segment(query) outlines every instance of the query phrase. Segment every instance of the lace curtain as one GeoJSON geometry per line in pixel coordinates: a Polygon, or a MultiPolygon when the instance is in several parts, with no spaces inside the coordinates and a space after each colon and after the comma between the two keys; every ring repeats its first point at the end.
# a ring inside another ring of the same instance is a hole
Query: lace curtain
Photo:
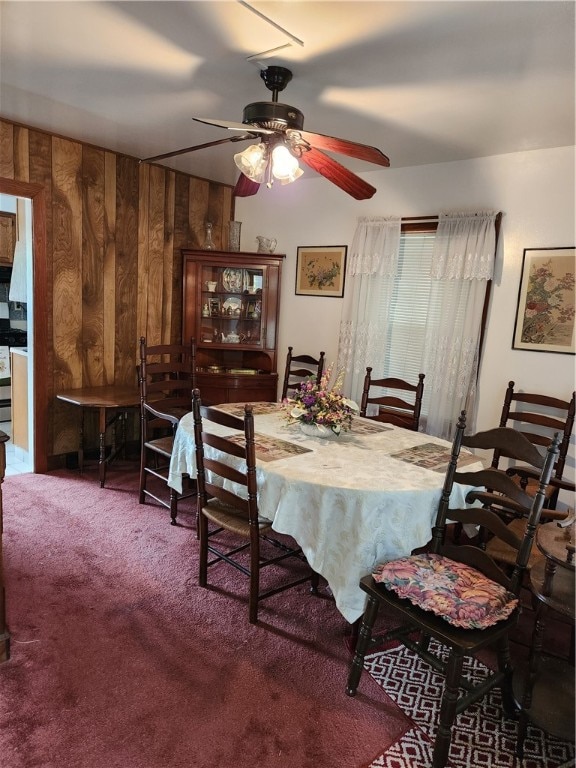
{"type": "Polygon", "coordinates": [[[426,331],[425,358],[422,369],[426,374],[426,390],[429,402],[426,432],[447,439],[452,439],[458,414],[464,407],[467,411],[467,423],[469,431],[475,431],[479,341],[487,281],[492,280],[496,247],[496,212],[448,213],[440,216],[434,247],[431,302],[441,297],[441,308],[437,322],[428,322],[426,331]]]}
{"type": "MultiPolygon", "coordinates": [[[[479,336],[487,281],[492,278],[496,243],[495,212],[449,213],[440,216],[435,242],[430,307],[441,301],[440,320],[427,324],[425,354],[421,370],[426,374],[425,387],[428,414],[426,429],[427,433],[450,439],[460,410],[467,408],[469,429],[475,429],[475,405],[479,336]]],[[[359,218],[351,249],[347,278],[347,289],[340,331],[338,365],[346,370],[345,391],[359,400],[366,367],[371,366],[377,374],[383,370],[387,344],[387,331],[393,319],[389,314],[390,298],[397,269],[401,226],[401,218],[359,218]]]]}
{"type": "Polygon", "coordinates": [[[366,367],[370,365],[377,371],[383,367],[387,325],[387,314],[384,310],[388,305],[397,268],[401,226],[400,217],[384,218],[360,218],[351,247],[347,270],[345,299],[339,339],[338,368],[346,371],[344,391],[360,401],[366,367]]]}

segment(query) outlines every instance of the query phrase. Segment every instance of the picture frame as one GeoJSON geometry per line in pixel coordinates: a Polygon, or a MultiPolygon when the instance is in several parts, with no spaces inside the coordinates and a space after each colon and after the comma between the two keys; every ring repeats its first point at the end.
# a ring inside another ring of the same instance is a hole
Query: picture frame
{"type": "Polygon", "coordinates": [[[343,298],[345,284],[347,249],[347,245],[338,245],[336,246],[302,246],[297,248],[296,282],[295,289],[296,295],[343,298]]]}
{"type": "Polygon", "coordinates": [[[209,308],[211,317],[216,317],[220,316],[221,310],[221,303],[220,298],[214,297],[213,299],[212,296],[209,300],[209,308]]]}
{"type": "Polygon", "coordinates": [[[576,306],[575,266],[575,247],[524,248],[512,347],[513,349],[568,354],[576,354],[575,324],[576,306]]]}

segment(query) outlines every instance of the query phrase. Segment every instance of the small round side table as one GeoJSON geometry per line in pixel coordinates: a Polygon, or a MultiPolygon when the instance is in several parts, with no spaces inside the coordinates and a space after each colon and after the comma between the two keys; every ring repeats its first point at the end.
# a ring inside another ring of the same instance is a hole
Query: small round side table
{"type": "Polygon", "coordinates": [[[543,653],[546,613],[550,609],[575,622],[575,586],[574,523],[562,529],[555,521],[539,526],[536,535],[536,545],[545,558],[533,566],[530,572],[530,584],[537,603],[528,670],[524,680],[519,681],[521,689],[517,698],[521,702],[516,749],[518,755],[522,760],[528,721],[532,722],[547,733],[568,741],[574,741],[575,724],[574,695],[574,660],[554,658],[543,653]]]}

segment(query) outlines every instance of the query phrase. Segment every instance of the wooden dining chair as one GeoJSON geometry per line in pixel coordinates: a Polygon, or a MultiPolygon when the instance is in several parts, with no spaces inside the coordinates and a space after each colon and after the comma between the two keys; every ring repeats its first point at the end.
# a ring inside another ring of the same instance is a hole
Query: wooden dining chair
{"type": "Polygon", "coordinates": [[[139,490],[139,503],[144,504],[150,498],[170,510],[171,525],[177,525],[178,500],[195,495],[195,486],[188,476],[186,489],[180,494],[168,486],[168,476],[174,437],[180,418],[192,410],[192,392],[195,385],[196,372],[195,353],[195,340],[191,339],[187,345],[167,344],[147,345],[145,337],[141,337],[139,375],[141,407],[141,452],[139,490]],[[155,478],[152,487],[147,484],[151,478],[155,478]],[[159,483],[161,490],[157,490],[159,483]]]}
{"type": "Polygon", "coordinates": [[[317,591],[319,576],[311,570],[299,546],[287,536],[280,541],[274,534],[270,522],[259,517],[254,432],[254,419],[251,404],[245,404],[243,419],[212,407],[202,406],[199,390],[195,389],[193,395],[194,436],[197,478],[200,550],[199,563],[199,585],[207,587],[208,569],[219,563],[230,565],[249,578],[249,622],[257,623],[259,602],[309,580],[313,592],[317,591]],[[282,564],[266,587],[261,587],[262,570],[273,568],[278,564],[282,564]],[[288,570],[286,559],[294,560],[296,568],[288,570]],[[220,435],[223,427],[234,431],[226,436],[220,435]]]}
{"type": "MultiPolygon", "coordinates": [[[[570,399],[562,399],[539,393],[515,392],[515,381],[510,381],[506,391],[500,419],[500,427],[511,426],[521,431],[534,445],[543,447],[548,445],[553,435],[557,432],[561,435],[558,457],[554,468],[552,477],[558,480],[562,480],[571,437],[574,425],[576,406],[576,396],[573,391],[570,399]]],[[[508,471],[525,490],[537,488],[538,477],[533,468],[518,466],[510,466],[508,471]]],[[[560,488],[560,484],[552,484],[548,487],[545,505],[546,509],[556,509],[560,488]]],[[[506,458],[498,451],[494,451],[492,466],[499,466],[501,458],[506,458]]]]}
{"type": "Polygon", "coordinates": [[[428,551],[377,565],[372,574],[361,579],[360,586],[367,596],[367,603],[347,684],[347,693],[355,696],[363,668],[365,655],[374,644],[394,639],[399,641],[445,676],[432,759],[432,768],[444,768],[448,761],[452,728],[455,717],[495,687],[501,688],[504,711],[513,717],[517,710],[512,689],[512,668],[507,636],[519,618],[519,593],[542,509],[546,490],[558,452],[558,436],[548,447],[545,460],[526,436],[511,428],[498,428],[468,436],[464,434],[466,421],[464,410],[459,419],[428,551]],[[477,471],[466,471],[467,455],[461,448],[498,451],[540,468],[538,491],[532,499],[501,469],[490,467],[477,471]],[[496,537],[502,537],[516,549],[516,561],[511,573],[503,569],[484,551],[478,547],[456,543],[447,536],[447,524],[454,520],[465,524],[485,526],[496,537]],[[465,657],[474,657],[491,645],[497,650],[497,667],[478,683],[462,674],[465,657]],[[528,522],[522,539],[515,539],[491,506],[496,500],[499,505],[523,512],[528,522]],[[381,638],[372,638],[374,624],[380,607],[399,617],[401,623],[381,638]],[[462,486],[467,505],[479,502],[479,506],[455,507],[450,503],[456,485],[462,486]],[[432,637],[444,649],[440,654],[432,653],[429,642],[432,637]]]}
{"type": "Polygon", "coordinates": [[[360,410],[360,416],[412,430],[418,431],[420,420],[425,374],[421,373],[418,376],[418,384],[413,384],[404,380],[390,377],[378,379],[372,379],[372,368],[367,366],[363,387],[360,410]],[[376,412],[369,414],[369,405],[377,408],[376,412]]]}
{"type": "Polygon", "coordinates": [[[324,369],[325,359],[325,352],[322,350],[317,358],[307,354],[293,355],[293,347],[289,345],[286,360],[281,399],[282,400],[289,396],[289,393],[297,390],[302,382],[307,378],[314,377],[319,387],[324,369]]]}

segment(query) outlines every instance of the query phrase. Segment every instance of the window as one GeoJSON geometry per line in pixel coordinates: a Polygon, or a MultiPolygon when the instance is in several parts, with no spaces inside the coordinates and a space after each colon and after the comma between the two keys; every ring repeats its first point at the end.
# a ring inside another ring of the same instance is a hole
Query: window
{"type": "MultiPolygon", "coordinates": [[[[397,276],[394,282],[390,304],[381,308],[383,324],[388,328],[386,343],[387,352],[384,367],[384,377],[392,376],[416,383],[419,373],[423,372],[424,346],[429,313],[439,312],[440,304],[436,293],[431,307],[432,283],[430,274],[436,227],[436,223],[425,225],[412,225],[408,223],[402,225],[397,276]]],[[[422,414],[426,415],[426,387],[425,392],[422,414]]]]}

